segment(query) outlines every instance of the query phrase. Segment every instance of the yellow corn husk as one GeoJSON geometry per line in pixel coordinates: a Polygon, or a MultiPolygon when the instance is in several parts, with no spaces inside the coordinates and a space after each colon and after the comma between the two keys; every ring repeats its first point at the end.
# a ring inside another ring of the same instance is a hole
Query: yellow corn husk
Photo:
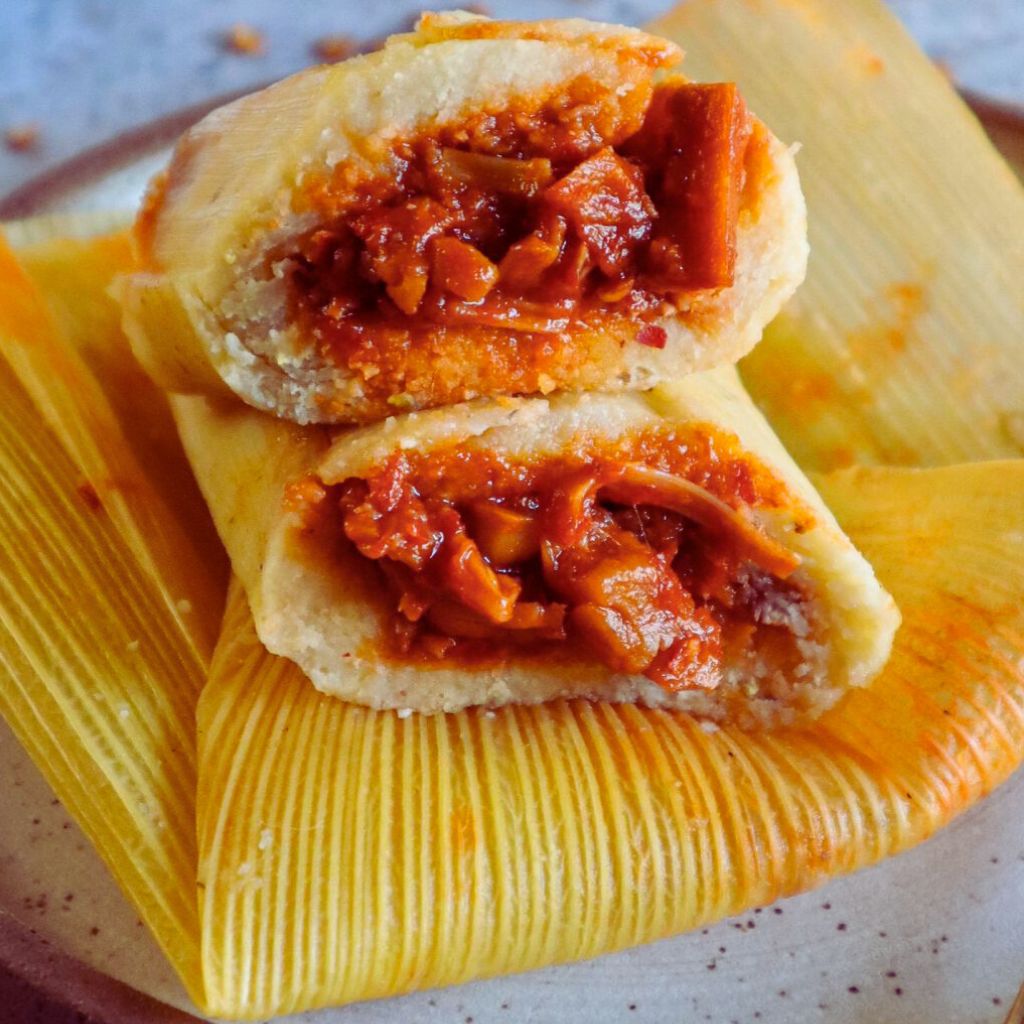
{"type": "Polygon", "coordinates": [[[6,362],[38,410],[37,418],[52,429],[81,472],[80,483],[113,519],[138,562],[164,584],[167,602],[200,659],[208,659],[216,638],[223,598],[223,559],[207,513],[176,438],[166,399],[151,384],[144,384],[120,328],[117,309],[105,293],[112,277],[127,266],[128,250],[120,238],[44,243],[28,250],[23,264],[0,236],[0,343],[6,362]],[[63,284],[76,289],[64,294],[63,284]]]}
{"type": "Polygon", "coordinates": [[[880,0],[689,0],[650,28],[685,47],[687,73],[697,79],[737,80],[752,107],[782,139],[802,143],[798,162],[807,203],[811,254],[807,280],[790,306],[769,329],[764,340],[742,364],[745,382],[796,459],[806,469],[828,469],[853,463],[925,465],[1024,455],[1024,286],[1024,191],[944,76],[920,51],[880,0]]]}
{"type": "MultiPolygon", "coordinates": [[[[208,599],[216,606],[221,601],[226,570],[222,548],[180,444],[166,395],[152,382],[133,357],[121,328],[121,309],[108,292],[113,278],[133,266],[129,237],[125,231],[79,239],[47,238],[44,233],[52,222],[46,219],[21,223],[11,240],[19,243],[17,258],[44,300],[62,340],[73,347],[97,383],[144,478],[172,514],[172,519],[185,527],[195,551],[191,558],[212,568],[207,578],[218,582],[208,599]],[[34,238],[33,244],[22,244],[25,238],[34,238]]],[[[84,228],[105,223],[89,216],[82,221],[84,228]]],[[[206,632],[203,641],[207,655],[212,648],[212,637],[206,632]]],[[[216,614],[207,620],[216,625],[216,614]]]]}
{"type": "Polygon", "coordinates": [[[130,228],[134,215],[128,210],[116,211],[93,211],[89,212],[45,214],[3,223],[3,232],[9,244],[16,250],[22,250],[39,243],[46,243],[56,240],[86,242],[96,237],[126,231],[130,228]]]}
{"type": "Polygon", "coordinates": [[[905,618],[891,663],[880,678],[806,729],[756,735],[725,728],[710,734],[684,715],[626,706],[566,702],[426,717],[368,710],[319,695],[291,663],[267,654],[255,636],[241,587],[233,588],[220,645],[199,706],[199,834],[203,968],[209,1009],[216,1015],[252,1017],[379,996],[586,957],[663,937],[806,888],[906,848],[930,834],[1017,767],[1024,744],[1024,460],[923,470],[867,469],[842,472],[819,481],[826,498],[900,604],[905,618]]]}
{"type": "Polygon", "coordinates": [[[177,495],[172,511],[152,482],[165,472],[186,480],[187,466],[169,431],[166,402],[136,406],[128,420],[129,401],[118,390],[131,380],[127,370],[100,383],[86,365],[112,366],[131,357],[103,291],[124,254],[119,240],[106,238],[89,245],[63,244],[35,252],[28,264],[43,286],[41,290],[0,238],[0,586],[0,711],[134,903],[195,999],[202,1000],[195,890],[195,708],[217,628],[222,554],[203,561],[197,538],[211,530],[200,500],[177,495]],[[139,461],[147,430],[164,432],[150,450],[160,456],[139,461]]]}

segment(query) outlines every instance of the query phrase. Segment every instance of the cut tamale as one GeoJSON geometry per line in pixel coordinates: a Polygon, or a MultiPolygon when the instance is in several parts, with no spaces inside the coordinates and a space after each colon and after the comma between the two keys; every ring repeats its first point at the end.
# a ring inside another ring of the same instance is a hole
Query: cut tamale
{"type": "Polygon", "coordinates": [[[746,396],[732,367],[722,367],[640,394],[586,394],[473,403],[395,417],[380,424],[341,433],[284,423],[243,406],[192,397],[173,399],[182,439],[268,650],[292,658],[322,691],[372,707],[434,712],[574,696],[684,709],[720,721],[765,725],[817,716],[851,686],[866,685],[888,657],[898,616],[891,600],[746,396]]]}
{"type": "Polygon", "coordinates": [[[378,51],[305,71],[212,112],[182,138],[165,173],[156,179],[135,223],[141,268],[120,283],[127,327],[140,360],[159,382],[174,392],[237,396],[256,408],[301,424],[371,422],[400,409],[423,409],[499,395],[647,388],[667,378],[733,361],[749,350],[803,277],[807,254],[803,203],[792,153],[747,108],[734,84],[655,75],[682,57],[676,45],[633,29],[573,19],[520,22],[452,12],[423,14],[414,31],[389,38],[378,51]]]}

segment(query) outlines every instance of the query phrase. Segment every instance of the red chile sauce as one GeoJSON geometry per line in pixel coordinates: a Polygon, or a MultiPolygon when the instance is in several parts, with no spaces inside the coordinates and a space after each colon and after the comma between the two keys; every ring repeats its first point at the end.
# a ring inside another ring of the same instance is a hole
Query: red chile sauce
{"type": "Polygon", "coordinates": [[[745,510],[779,508],[784,496],[781,486],[725,433],[703,428],[646,431],[612,443],[580,440],[566,457],[523,460],[463,447],[393,455],[364,478],[353,478],[327,489],[308,481],[292,489],[290,506],[304,515],[340,516],[345,534],[359,553],[375,562],[389,597],[390,624],[382,637],[383,654],[399,660],[436,664],[481,664],[546,652],[583,651],[617,671],[646,675],[670,691],[716,686],[725,647],[750,643],[756,629],[750,603],[770,593],[799,603],[801,590],[785,580],[798,561],[750,525],[745,510]],[[746,527],[745,541],[724,517],[737,512],[746,527]],[[679,514],[679,495],[696,503],[693,513],[679,514]]]}
{"type": "Polygon", "coordinates": [[[394,145],[386,156],[389,173],[362,181],[349,163],[304,188],[298,207],[316,211],[319,223],[288,257],[292,317],[307,325],[328,360],[361,374],[369,390],[399,390],[408,384],[416,350],[436,352],[438,334],[452,328],[472,337],[477,360],[494,363],[496,376],[523,374],[520,390],[533,390],[539,374],[568,372],[565,349],[580,332],[594,332],[619,324],[623,337],[658,348],[665,344],[665,332],[652,322],[697,293],[733,284],[736,227],[744,176],[744,155],[755,127],[734,84],[690,84],[677,78],[609,104],[605,88],[580,78],[561,95],[534,110],[487,113],[394,145]]]}

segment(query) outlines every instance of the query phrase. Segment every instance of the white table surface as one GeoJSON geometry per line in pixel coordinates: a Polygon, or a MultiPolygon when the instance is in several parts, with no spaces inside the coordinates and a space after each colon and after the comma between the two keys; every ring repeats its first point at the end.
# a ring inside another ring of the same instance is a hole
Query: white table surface
{"type": "MultiPolygon", "coordinates": [[[[0,142],[0,196],[81,150],[162,115],[209,98],[286,75],[311,62],[311,43],[327,33],[347,33],[364,41],[400,28],[406,16],[422,7],[457,7],[461,0],[362,0],[218,0],[0,0],[0,135],[9,128],[32,124],[39,128],[39,144],[32,152],[14,153],[0,142]],[[255,27],[265,36],[266,50],[261,56],[244,56],[225,51],[222,34],[239,21],[255,27]]],[[[1024,0],[891,0],[893,7],[919,41],[964,86],[1008,104],[1024,107],[1024,0]]],[[[670,7],[672,0],[488,0],[486,5],[494,16],[526,18],[571,15],[640,25],[670,7]]]]}

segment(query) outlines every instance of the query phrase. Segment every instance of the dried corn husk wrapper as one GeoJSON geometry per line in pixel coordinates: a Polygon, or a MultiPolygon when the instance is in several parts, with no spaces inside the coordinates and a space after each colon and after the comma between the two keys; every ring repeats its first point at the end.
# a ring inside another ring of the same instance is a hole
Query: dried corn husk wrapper
{"type": "Polygon", "coordinates": [[[0,710],[110,867],[195,998],[201,999],[200,939],[194,894],[196,765],[194,712],[216,633],[224,562],[212,546],[210,526],[194,487],[184,489],[173,505],[164,500],[141,438],[154,437],[171,473],[188,469],[172,434],[166,402],[142,380],[133,381],[151,400],[131,408],[134,440],[125,432],[116,384],[130,369],[101,386],[88,367],[109,358],[124,363],[117,311],[104,297],[105,284],[128,255],[124,237],[116,234],[89,242],[46,243],[23,250],[20,264],[0,239],[0,523],[0,710]],[[72,281],[75,300],[46,302],[72,281]]]}
{"type": "Polygon", "coordinates": [[[1021,357],[1024,292],[1024,199],[1018,182],[940,71],[922,54],[881,3],[867,0],[836,4],[820,0],[697,0],[682,5],[650,28],[685,45],[687,73],[699,79],[736,80],[752,106],[782,139],[802,144],[798,162],[807,204],[811,255],[807,277],[796,297],[767,330],[764,340],[742,364],[747,385],[789,450],[805,469],[830,469],[852,464],[935,465],[986,457],[1020,457],[1024,452],[1024,361],[1021,357]]]}
{"type": "Polygon", "coordinates": [[[876,3],[697,1],[656,28],[686,45],[694,76],[735,77],[779,134],[801,140],[815,251],[801,309],[746,364],[746,379],[806,467],[908,462],[937,468],[856,467],[817,477],[822,495],[900,605],[905,620],[886,671],[805,730],[767,733],[707,732],[685,716],[627,706],[567,702],[420,718],[372,711],[320,696],[288,662],[269,656],[257,642],[239,587],[231,591],[223,632],[203,687],[223,582],[200,506],[166,481],[183,470],[161,401],[127,398],[113,373],[134,373],[103,289],[124,258],[123,239],[35,244],[0,256],[0,517],[0,709],[92,839],[179,971],[196,1003],[217,1016],[252,1018],[580,958],[680,931],[870,863],[920,841],[1013,772],[1024,748],[1024,461],[1012,461],[1020,383],[1020,190],[943,82],[876,3]],[[926,250],[935,260],[901,347],[893,343],[885,298],[926,250]],[[957,240],[939,248],[942,224],[957,240]]]}

